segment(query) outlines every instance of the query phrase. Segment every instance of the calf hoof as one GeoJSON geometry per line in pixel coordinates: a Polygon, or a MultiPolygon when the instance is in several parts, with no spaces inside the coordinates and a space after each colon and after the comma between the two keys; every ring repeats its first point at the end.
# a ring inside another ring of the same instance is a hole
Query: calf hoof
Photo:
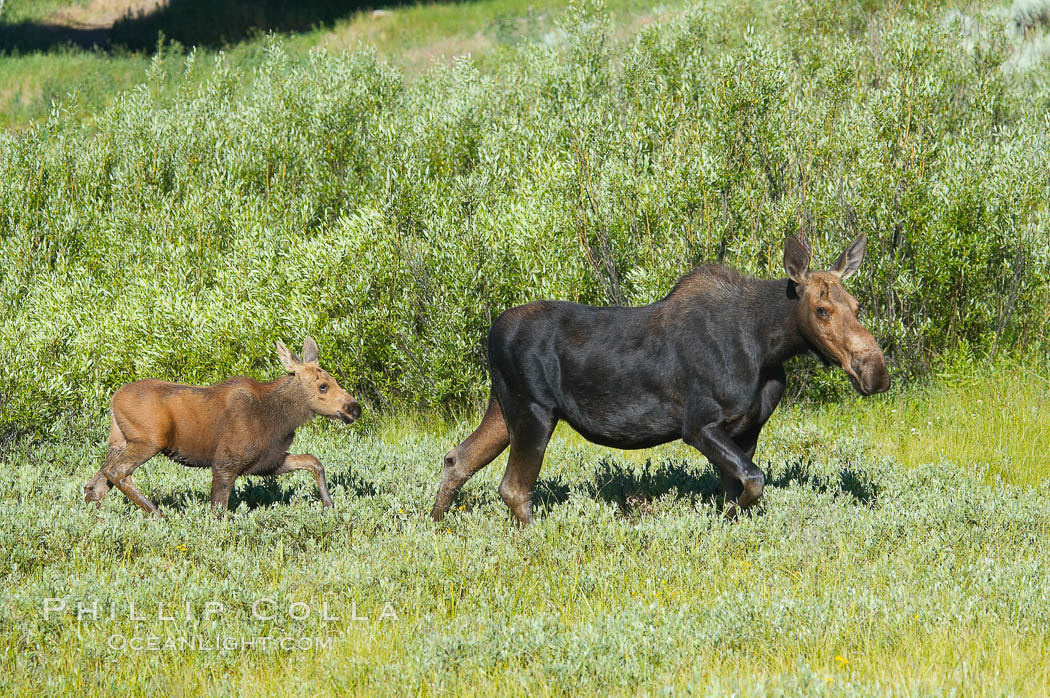
{"type": "Polygon", "coordinates": [[[109,486],[107,482],[99,483],[93,481],[84,486],[84,491],[85,495],[84,500],[86,504],[94,503],[100,506],[102,500],[109,490],[109,486]]]}

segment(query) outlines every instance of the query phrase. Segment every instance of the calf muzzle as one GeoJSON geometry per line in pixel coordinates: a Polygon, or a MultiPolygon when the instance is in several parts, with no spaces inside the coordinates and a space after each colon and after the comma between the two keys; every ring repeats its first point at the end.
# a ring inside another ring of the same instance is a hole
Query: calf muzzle
{"type": "Polygon", "coordinates": [[[362,409],[360,403],[355,400],[350,400],[343,405],[338,414],[339,418],[344,422],[348,424],[359,419],[362,413],[362,409]]]}

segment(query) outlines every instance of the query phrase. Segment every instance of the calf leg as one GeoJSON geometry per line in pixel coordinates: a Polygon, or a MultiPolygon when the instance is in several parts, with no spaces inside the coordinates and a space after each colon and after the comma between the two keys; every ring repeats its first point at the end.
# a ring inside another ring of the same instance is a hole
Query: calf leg
{"type": "Polygon", "coordinates": [[[322,502],[324,507],[329,508],[333,505],[326,483],[324,467],[318,458],[310,454],[286,454],[283,463],[270,475],[278,475],[299,470],[308,470],[314,475],[322,502]]]}
{"type": "Polygon", "coordinates": [[[84,487],[85,497],[85,502],[89,503],[94,502],[100,505],[101,500],[105,497],[111,486],[104,473],[105,465],[114,462],[123,456],[127,443],[127,441],[111,413],[111,428],[107,443],[108,447],[107,454],[104,465],[84,487]]]}
{"type": "Polygon", "coordinates": [[[240,472],[217,464],[212,467],[213,478],[211,492],[211,505],[214,511],[224,511],[228,509],[229,498],[232,492],[236,478],[239,476],[240,472]]]}
{"type": "Polygon", "coordinates": [[[725,486],[728,482],[732,486],[732,490],[727,488],[726,497],[731,504],[726,508],[726,516],[735,516],[738,510],[749,508],[760,499],[764,490],[765,476],[744,451],[720,426],[710,425],[699,429],[694,433],[687,435],[686,442],[695,447],[715,465],[725,486]]]}
{"type": "Polygon", "coordinates": [[[510,450],[507,468],[499,489],[501,497],[520,524],[532,523],[532,497],[547,445],[557,422],[551,415],[541,413],[540,408],[535,406],[526,409],[511,427],[510,450]]]}
{"type": "MultiPolygon", "coordinates": [[[[100,472],[108,482],[119,489],[132,501],[145,511],[160,517],[162,515],[158,507],[148,500],[132,483],[131,475],[135,469],[158,453],[160,449],[153,445],[140,442],[128,442],[123,449],[111,449],[105,465],[100,472]]],[[[93,479],[89,486],[96,481],[93,479]]]]}
{"type": "Polygon", "coordinates": [[[486,412],[480,425],[466,440],[445,455],[443,476],[431,514],[433,521],[440,521],[451,505],[456,494],[465,482],[475,473],[489,463],[505,450],[510,442],[507,426],[498,402],[495,397],[491,397],[486,412]]]}
{"type": "MultiPolygon", "coordinates": [[[[111,486],[101,468],[96,474],[84,487],[85,499],[86,503],[94,502],[100,506],[102,500],[108,492],[111,486]]],[[[111,456],[107,454],[107,462],[111,456]]]]}

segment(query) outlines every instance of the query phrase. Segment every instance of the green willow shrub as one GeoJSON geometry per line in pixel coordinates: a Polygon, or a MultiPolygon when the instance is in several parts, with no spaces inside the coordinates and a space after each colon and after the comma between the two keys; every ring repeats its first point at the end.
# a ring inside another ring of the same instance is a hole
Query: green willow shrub
{"type": "MultiPolygon", "coordinates": [[[[461,405],[483,398],[486,327],[506,307],[544,296],[593,303],[644,303],[659,299],[692,264],[716,259],[761,276],[781,276],[782,237],[804,229],[824,265],[858,232],[869,234],[869,259],[853,288],[900,375],[921,374],[934,356],[961,344],[983,353],[1045,344],[1050,260],[1046,199],[1050,186],[1045,63],[1014,60],[1036,29],[1020,38],[1001,12],[968,17],[903,8],[895,12],[796,1],[777,10],[786,20],[742,28],[739,7],[699,7],[616,42],[602,13],[573,8],[550,42],[518,46],[482,72],[468,59],[435,68],[409,83],[366,48],[344,55],[288,55],[275,39],[246,65],[188,55],[180,68],[168,54],[154,62],[147,83],[122,95],[87,127],[58,107],[44,126],[0,138],[0,250],[3,254],[0,394],[0,432],[7,435],[52,433],[64,424],[93,428],[115,386],[142,376],[203,383],[237,373],[274,377],[273,341],[313,334],[342,382],[376,407],[461,405]]],[[[841,377],[825,370],[808,383],[816,395],[843,389],[841,377]]]]}

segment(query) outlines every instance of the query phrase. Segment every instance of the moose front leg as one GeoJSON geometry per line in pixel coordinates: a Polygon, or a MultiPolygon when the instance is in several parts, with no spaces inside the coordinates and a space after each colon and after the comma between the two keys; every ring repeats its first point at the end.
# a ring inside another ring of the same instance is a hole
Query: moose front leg
{"type": "Polygon", "coordinates": [[[332,508],[333,504],[327,486],[324,468],[319,459],[310,454],[286,454],[282,464],[270,474],[278,475],[299,470],[307,470],[314,474],[322,503],[325,508],[332,508]]]}
{"type": "Polygon", "coordinates": [[[764,490],[765,476],[735,441],[719,425],[708,425],[688,434],[684,440],[697,449],[715,465],[719,472],[724,485],[730,484],[733,488],[726,491],[727,500],[732,502],[726,509],[725,514],[730,517],[735,516],[738,510],[749,508],[760,499],[764,490]]]}
{"type": "Polygon", "coordinates": [[[739,446],[749,460],[753,460],[760,432],[778,405],[783,396],[786,386],[786,373],[782,367],[763,384],[758,397],[759,407],[758,416],[753,425],[742,434],[734,438],[735,443],[739,446]]]}

